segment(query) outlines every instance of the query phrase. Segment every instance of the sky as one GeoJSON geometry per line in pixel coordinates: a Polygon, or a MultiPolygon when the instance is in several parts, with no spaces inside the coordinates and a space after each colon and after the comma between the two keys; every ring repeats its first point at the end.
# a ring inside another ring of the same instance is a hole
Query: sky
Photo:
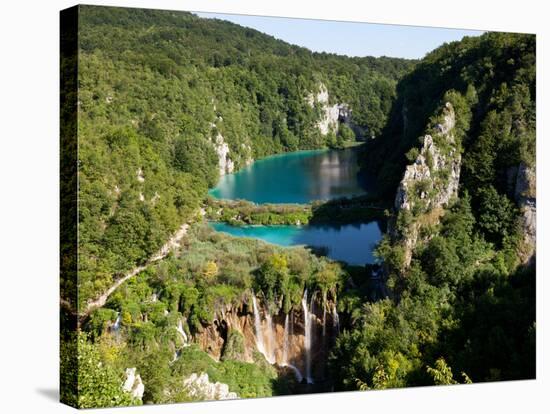
{"type": "Polygon", "coordinates": [[[301,19],[206,13],[195,13],[201,17],[223,19],[261,31],[292,44],[302,46],[314,51],[334,53],[351,56],[385,56],[417,59],[444,43],[460,39],[465,36],[478,36],[484,32],[480,31],[410,26],[392,25],[301,19]]]}

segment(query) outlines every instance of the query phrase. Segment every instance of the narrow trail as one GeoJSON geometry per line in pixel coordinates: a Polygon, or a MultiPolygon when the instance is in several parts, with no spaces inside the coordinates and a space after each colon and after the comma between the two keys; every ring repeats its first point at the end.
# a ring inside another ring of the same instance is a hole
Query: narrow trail
{"type": "MultiPolygon", "coordinates": [[[[78,314],[79,321],[83,321],[92,311],[105,305],[105,304],[108,299],[116,290],[119,287],[129,279],[135,276],[147,268],[147,267],[164,258],[174,249],[180,247],[180,241],[186,234],[190,224],[185,223],[175,233],[156,253],[147,260],[145,264],[136,267],[114,282],[109,288],[95,300],[88,301],[84,310],[78,314]]],[[[68,301],[61,298],[62,305],[68,301]]]]}

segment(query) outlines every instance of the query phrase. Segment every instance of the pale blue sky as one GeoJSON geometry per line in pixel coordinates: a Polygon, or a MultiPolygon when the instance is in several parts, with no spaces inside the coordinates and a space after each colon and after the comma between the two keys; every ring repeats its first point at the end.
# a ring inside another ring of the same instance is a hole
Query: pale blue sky
{"type": "Polygon", "coordinates": [[[207,13],[195,13],[202,17],[223,19],[258,30],[290,43],[306,47],[311,50],[319,52],[323,51],[351,56],[385,56],[409,58],[421,58],[428,52],[444,43],[460,39],[464,36],[475,36],[482,35],[482,31],[409,26],[391,25],[299,19],[207,13]]]}

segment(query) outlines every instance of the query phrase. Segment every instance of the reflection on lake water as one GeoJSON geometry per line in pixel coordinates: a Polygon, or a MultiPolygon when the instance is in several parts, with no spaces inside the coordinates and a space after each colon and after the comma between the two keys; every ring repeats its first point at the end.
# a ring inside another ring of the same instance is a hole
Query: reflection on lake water
{"type": "Polygon", "coordinates": [[[352,265],[362,265],[376,262],[372,252],[374,245],[380,240],[382,232],[378,222],[374,222],[358,224],[352,224],[337,226],[333,225],[281,226],[232,226],[225,223],[211,222],[210,226],[216,230],[239,237],[247,237],[260,239],[270,243],[284,246],[305,245],[317,249],[323,250],[325,255],[332,259],[342,261],[352,265]]]}
{"type": "Polygon", "coordinates": [[[347,196],[365,194],[366,184],[358,178],[357,148],[350,148],[343,150],[327,150],[301,151],[273,156],[257,161],[237,173],[225,175],[220,180],[217,186],[209,192],[213,197],[227,199],[243,199],[258,203],[306,203],[316,200],[325,200],[347,196]]]}

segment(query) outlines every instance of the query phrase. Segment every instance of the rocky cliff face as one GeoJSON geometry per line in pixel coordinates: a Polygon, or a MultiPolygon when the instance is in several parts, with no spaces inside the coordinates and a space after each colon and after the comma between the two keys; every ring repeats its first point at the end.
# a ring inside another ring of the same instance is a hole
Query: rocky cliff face
{"type": "Polygon", "coordinates": [[[454,109],[450,103],[446,103],[443,112],[443,121],[435,126],[433,135],[425,135],[423,143],[418,155],[413,163],[407,166],[397,191],[394,206],[399,217],[414,216],[415,220],[401,220],[410,224],[394,225],[392,231],[393,237],[402,241],[405,249],[405,267],[409,266],[413,249],[418,241],[419,231],[422,226],[436,224],[443,213],[443,208],[447,206],[452,198],[456,196],[460,178],[461,156],[456,146],[454,134],[455,120],[454,109]]]}
{"type": "Polygon", "coordinates": [[[219,133],[218,133],[213,143],[216,152],[218,156],[218,164],[220,176],[234,172],[234,163],[230,157],[230,150],[228,145],[225,141],[223,136],[219,133]]]}
{"type": "Polygon", "coordinates": [[[311,382],[324,376],[324,369],[327,353],[334,342],[339,330],[338,316],[333,300],[324,300],[318,292],[304,302],[306,307],[299,310],[293,310],[288,313],[280,312],[271,314],[266,304],[258,300],[255,308],[251,299],[241,305],[219,309],[214,321],[199,332],[193,334],[193,341],[217,360],[224,358],[236,359],[246,362],[254,362],[256,352],[260,354],[270,363],[293,371],[300,382],[304,378],[311,382]],[[236,334],[239,341],[233,340],[236,334]]]}
{"type": "Polygon", "coordinates": [[[309,94],[306,99],[309,105],[314,108],[315,104],[320,104],[321,108],[321,116],[317,123],[317,126],[322,135],[326,135],[331,131],[336,133],[340,122],[349,123],[351,122],[351,118],[352,112],[348,105],[344,103],[339,103],[332,105],[329,104],[329,94],[325,85],[321,83],[319,86],[319,90],[317,94],[309,94]]]}
{"type": "Polygon", "coordinates": [[[230,392],[227,384],[217,382],[215,383],[210,382],[207,373],[202,373],[198,375],[195,372],[183,381],[183,387],[187,394],[195,400],[218,400],[235,399],[239,396],[234,392],[230,392]]]}
{"type": "Polygon", "coordinates": [[[125,381],[122,387],[124,391],[130,393],[133,398],[141,401],[144,393],[145,388],[143,383],[139,374],[136,376],[136,368],[127,368],[125,374],[126,376],[125,381]]]}
{"type": "Polygon", "coordinates": [[[521,215],[519,220],[523,236],[523,241],[520,252],[520,257],[523,263],[531,263],[534,259],[536,252],[536,172],[535,168],[528,167],[525,163],[521,163],[517,169],[514,192],[515,199],[520,209],[521,215]]]}

